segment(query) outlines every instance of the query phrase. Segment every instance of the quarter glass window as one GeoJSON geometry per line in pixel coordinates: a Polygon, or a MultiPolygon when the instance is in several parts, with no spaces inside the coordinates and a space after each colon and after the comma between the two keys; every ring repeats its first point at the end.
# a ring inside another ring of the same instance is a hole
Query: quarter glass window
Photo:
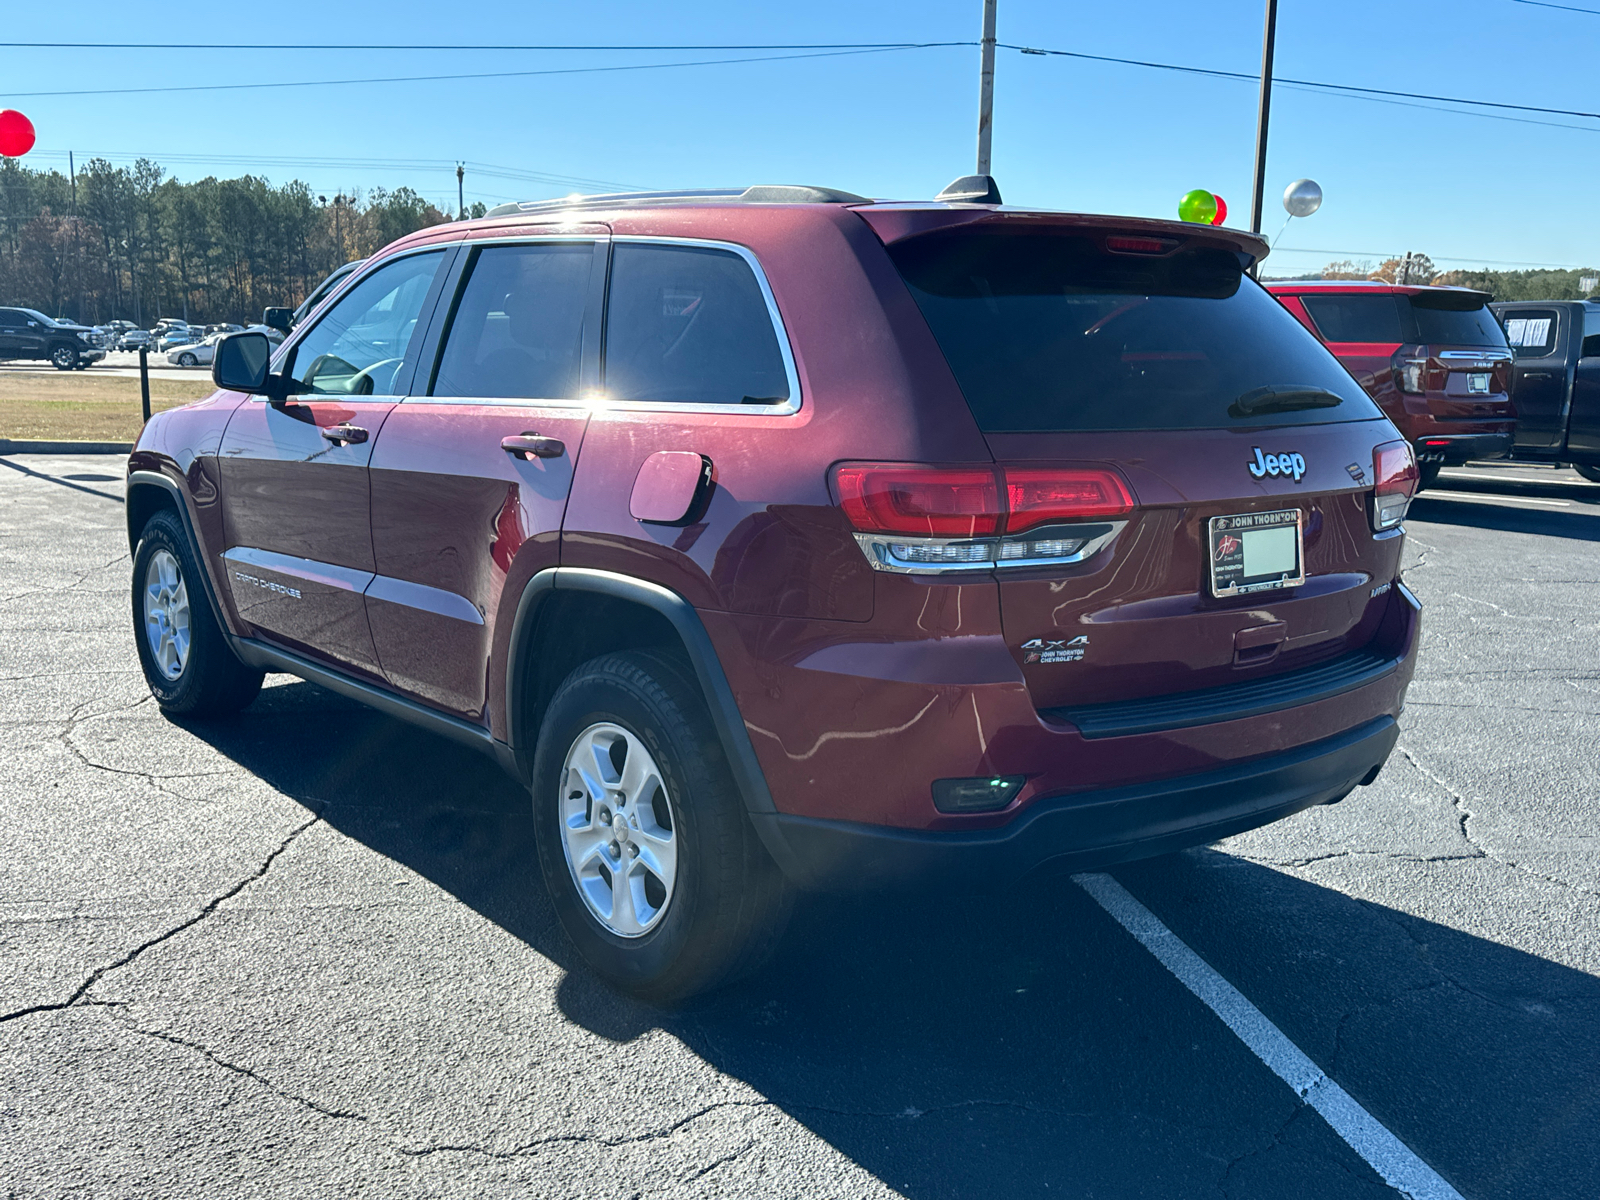
{"type": "Polygon", "coordinates": [[[621,243],[614,246],[607,314],[605,389],[609,399],[623,400],[725,404],[775,404],[790,399],[788,379],[774,325],[762,291],[748,262],[733,252],[701,247],[621,243]]]}
{"type": "Polygon", "coordinates": [[[565,399],[575,398],[579,391],[584,310],[593,256],[592,243],[492,246],[479,251],[450,326],[431,393],[436,396],[565,399]]]}
{"type": "Polygon", "coordinates": [[[422,307],[443,256],[441,250],[403,257],[383,266],[361,281],[329,309],[294,350],[289,373],[314,393],[345,395],[393,395],[397,376],[417,328],[422,307]]]}

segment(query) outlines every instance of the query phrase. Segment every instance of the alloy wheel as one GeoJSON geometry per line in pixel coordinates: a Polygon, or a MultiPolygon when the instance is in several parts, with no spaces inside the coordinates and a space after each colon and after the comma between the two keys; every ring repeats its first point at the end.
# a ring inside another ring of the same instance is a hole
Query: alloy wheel
{"type": "Polygon", "coordinates": [[[640,937],[660,923],[671,900],[677,875],[678,845],[673,807],[657,764],[638,737],[618,724],[602,721],[582,731],[569,748],[562,773],[559,810],[565,856],[571,878],[590,913],[610,932],[624,938],[640,937]]]}
{"type": "Polygon", "coordinates": [[[158,549],[151,557],[146,571],[144,585],[144,620],[147,642],[153,662],[167,679],[175,681],[181,676],[188,659],[191,640],[189,600],[181,570],[176,558],[167,549],[158,549]]]}

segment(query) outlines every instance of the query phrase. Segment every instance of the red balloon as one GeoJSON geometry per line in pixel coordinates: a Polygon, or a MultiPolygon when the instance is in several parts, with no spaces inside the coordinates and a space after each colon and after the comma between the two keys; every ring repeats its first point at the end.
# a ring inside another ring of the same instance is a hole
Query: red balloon
{"type": "Polygon", "coordinates": [[[1220,195],[1216,195],[1215,198],[1217,211],[1215,216],[1212,221],[1213,226],[1219,226],[1223,224],[1227,214],[1227,206],[1224,200],[1220,195]]]}
{"type": "Polygon", "coordinates": [[[0,156],[17,157],[25,154],[34,146],[36,138],[35,129],[27,117],[18,111],[7,109],[0,111],[0,156]]]}

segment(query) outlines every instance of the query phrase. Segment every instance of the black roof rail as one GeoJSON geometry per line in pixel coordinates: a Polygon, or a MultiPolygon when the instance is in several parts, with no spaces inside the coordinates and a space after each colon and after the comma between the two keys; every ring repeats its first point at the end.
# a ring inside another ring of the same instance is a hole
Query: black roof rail
{"type": "Polygon", "coordinates": [[[591,209],[704,201],[751,203],[829,203],[856,204],[871,203],[869,198],[836,189],[802,185],[757,185],[742,189],[734,188],[689,189],[662,191],[649,191],[571,196],[554,200],[505,203],[488,210],[485,217],[495,217],[579,209],[591,209]]]}

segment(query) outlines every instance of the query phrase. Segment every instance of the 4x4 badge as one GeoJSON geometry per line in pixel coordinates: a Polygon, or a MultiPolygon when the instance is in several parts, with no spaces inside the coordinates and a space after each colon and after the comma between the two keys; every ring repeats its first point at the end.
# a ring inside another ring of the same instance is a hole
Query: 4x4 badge
{"type": "Polygon", "coordinates": [[[1254,461],[1246,462],[1250,473],[1256,480],[1268,476],[1291,476],[1295,482],[1300,482],[1306,470],[1306,461],[1300,453],[1266,454],[1258,447],[1253,447],[1254,461]]]}
{"type": "Polygon", "coordinates": [[[1080,635],[1070,639],[1054,640],[1035,638],[1022,644],[1025,664],[1038,663],[1044,664],[1079,661],[1083,659],[1089,640],[1088,635],[1080,635]]]}

